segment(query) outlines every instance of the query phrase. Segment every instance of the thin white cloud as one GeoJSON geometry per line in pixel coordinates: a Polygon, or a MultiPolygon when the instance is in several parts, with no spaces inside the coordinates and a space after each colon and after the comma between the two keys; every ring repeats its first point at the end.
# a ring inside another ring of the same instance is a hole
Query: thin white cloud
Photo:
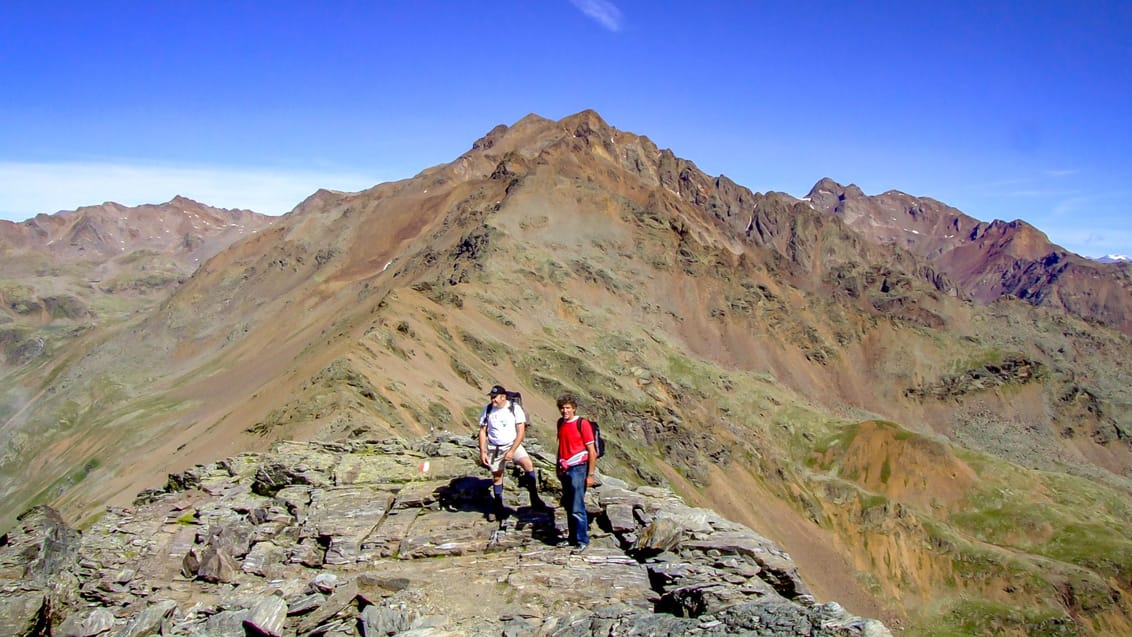
{"type": "Polygon", "coordinates": [[[1074,170],[1051,170],[1044,171],[1038,176],[1000,180],[982,185],[980,189],[982,195],[991,197],[1032,199],[1037,198],[1062,198],[1074,196],[1078,193],[1075,188],[1062,182],[1054,183],[1058,179],[1070,176],[1078,172],[1074,170]]]}
{"type": "Polygon", "coordinates": [[[621,29],[622,15],[617,6],[607,0],[571,0],[573,5],[587,16],[596,21],[608,30],[616,32],[621,29]]]}
{"type": "Polygon", "coordinates": [[[1034,183],[1033,182],[1033,178],[1025,177],[1027,178],[1020,178],[1002,179],[987,183],[981,184],[981,189],[989,191],[995,191],[1003,188],[1034,183]]]}
{"type": "Polygon", "coordinates": [[[1089,197],[1070,197],[1055,202],[1052,207],[1051,212],[1053,216],[1063,216],[1077,213],[1086,209],[1090,199],[1089,197]]]}
{"type": "Polygon", "coordinates": [[[1065,196],[1070,193],[1061,190],[1049,189],[1025,189],[1021,190],[1015,190],[998,193],[999,196],[1010,198],[1052,198],[1065,196]]]}
{"type": "Polygon", "coordinates": [[[170,166],[124,163],[40,163],[0,162],[0,218],[21,222],[43,212],[48,214],[111,201],[130,206],[152,203],[162,203],[181,195],[218,208],[243,208],[274,215],[286,213],[319,188],[348,191],[365,189],[387,179],[361,174],[258,168],[198,167],[170,166]]]}
{"type": "Polygon", "coordinates": [[[1044,172],[1045,176],[1054,178],[1071,176],[1078,174],[1079,170],[1075,169],[1049,169],[1044,172]]]}

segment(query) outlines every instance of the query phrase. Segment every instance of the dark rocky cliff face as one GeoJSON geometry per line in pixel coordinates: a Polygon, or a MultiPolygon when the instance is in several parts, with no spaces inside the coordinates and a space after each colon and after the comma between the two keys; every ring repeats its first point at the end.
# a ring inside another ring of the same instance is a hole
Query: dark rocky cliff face
{"type": "MultiPolygon", "coordinates": [[[[565,529],[564,510],[534,510],[508,490],[511,516],[501,524],[485,521],[490,480],[473,462],[475,443],[471,438],[443,434],[416,442],[283,443],[267,454],[246,454],[172,475],[166,488],[143,493],[133,508],[112,508],[80,536],[47,506],[29,510],[0,543],[0,570],[7,584],[0,588],[0,633],[13,636],[178,635],[519,635],[580,636],[593,634],[879,636],[890,634],[880,622],[850,615],[834,602],[817,604],[788,556],[765,538],[710,511],[688,507],[668,489],[634,488],[608,477],[588,494],[594,540],[588,551],[575,556],[557,544],[565,529]]],[[[531,441],[548,498],[558,484],[537,442],[531,441]]]]}

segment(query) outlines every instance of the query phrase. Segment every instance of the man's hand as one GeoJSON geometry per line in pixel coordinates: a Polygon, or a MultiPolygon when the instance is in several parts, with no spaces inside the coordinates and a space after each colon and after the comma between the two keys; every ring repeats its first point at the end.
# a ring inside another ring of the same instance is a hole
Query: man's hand
{"type": "Polygon", "coordinates": [[[481,450],[480,454],[481,464],[485,466],[489,466],[489,462],[487,456],[486,451],[481,450]]]}
{"type": "Polygon", "coordinates": [[[596,460],[597,456],[595,444],[591,442],[585,445],[588,454],[587,461],[587,477],[585,482],[586,488],[593,486],[595,482],[596,460]]]}

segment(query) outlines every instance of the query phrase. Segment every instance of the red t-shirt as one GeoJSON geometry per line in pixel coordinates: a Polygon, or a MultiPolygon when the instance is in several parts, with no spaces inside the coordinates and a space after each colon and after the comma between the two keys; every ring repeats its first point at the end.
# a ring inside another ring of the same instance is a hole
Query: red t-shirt
{"type": "Polygon", "coordinates": [[[586,463],[589,455],[586,445],[594,443],[594,437],[591,425],[588,420],[576,416],[573,420],[564,421],[560,418],[557,425],[558,450],[557,457],[559,466],[564,469],[586,463]],[[578,424],[579,419],[581,423],[580,431],[578,424]]]}

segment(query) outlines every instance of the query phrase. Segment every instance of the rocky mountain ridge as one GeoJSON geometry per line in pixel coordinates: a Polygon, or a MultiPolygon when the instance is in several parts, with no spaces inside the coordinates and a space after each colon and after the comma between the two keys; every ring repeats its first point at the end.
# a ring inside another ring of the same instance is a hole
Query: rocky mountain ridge
{"type": "MultiPolygon", "coordinates": [[[[565,535],[565,511],[542,512],[510,499],[513,515],[501,524],[488,522],[490,480],[475,462],[475,439],[442,434],[418,441],[343,441],[335,443],[281,443],[267,454],[243,454],[170,476],[167,486],[142,494],[132,507],[109,509],[87,532],[75,533],[48,506],[28,511],[0,543],[0,632],[6,635],[210,635],[492,635],[509,634],[563,636],[603,634],[882,637],[891,633],[879,622],[851,615],[834,602],[817,604],[787,554],[765,538],[708,510],[688,507],[668,489],[637,487],[607,477],[586,496],[595,521],[593,546],[577,557],[557,545],[565,535]]],[[[531,440],[545,488],[554,489],[553,461],[531,440]]]]}
{"type": "Polygon", "coordinates": [[[932,266],[948,276],[965,296],[985,304],[1005,298],[1017,298],[1038,306],[1055,308],[1132,334],[1132,271],[1125,265],[1116,266],[1074,254],[1052,243],[1044,233],[1022,220],[982,222],[936,200],[891,191],[869,197],[854,185],[843,186],[827,178],[819,181],[805,197],[817,210],[835,216],[873,243],[898,246],[926,259],[932,266]]]}
{"type": "Polygon", "coordinates": [[[53,262],[61,264],[81,261],[104,262],[126,253],[147,250],[159,252],[180,262],[197,265],[237,238],[249,235],[269,225],[275,218],[248,210],[217,208],[177,195],[167,203],[126,206],[113,202],[81,207],[73,211],[62,211],[53,215],[41,214],[21,223],[0,220],[0,252],[6,260],[22,254],[50,255],[53,262]]]}
{"type": "Polygon", "coordinates": [[[245,210],[218,209],[178,196],[166,203],[129,207],[111,202],[50,215],[42,214],[21,223],[0,220],[0,349],[2,366],[18,365],[46,345],[34,331],[38,327],[69,329],[68,341],[95,325],[113,326],[129,315],[149,309],[194,271],[203,262],[232,243],[268,227],[276,218],[245,210]]]}

